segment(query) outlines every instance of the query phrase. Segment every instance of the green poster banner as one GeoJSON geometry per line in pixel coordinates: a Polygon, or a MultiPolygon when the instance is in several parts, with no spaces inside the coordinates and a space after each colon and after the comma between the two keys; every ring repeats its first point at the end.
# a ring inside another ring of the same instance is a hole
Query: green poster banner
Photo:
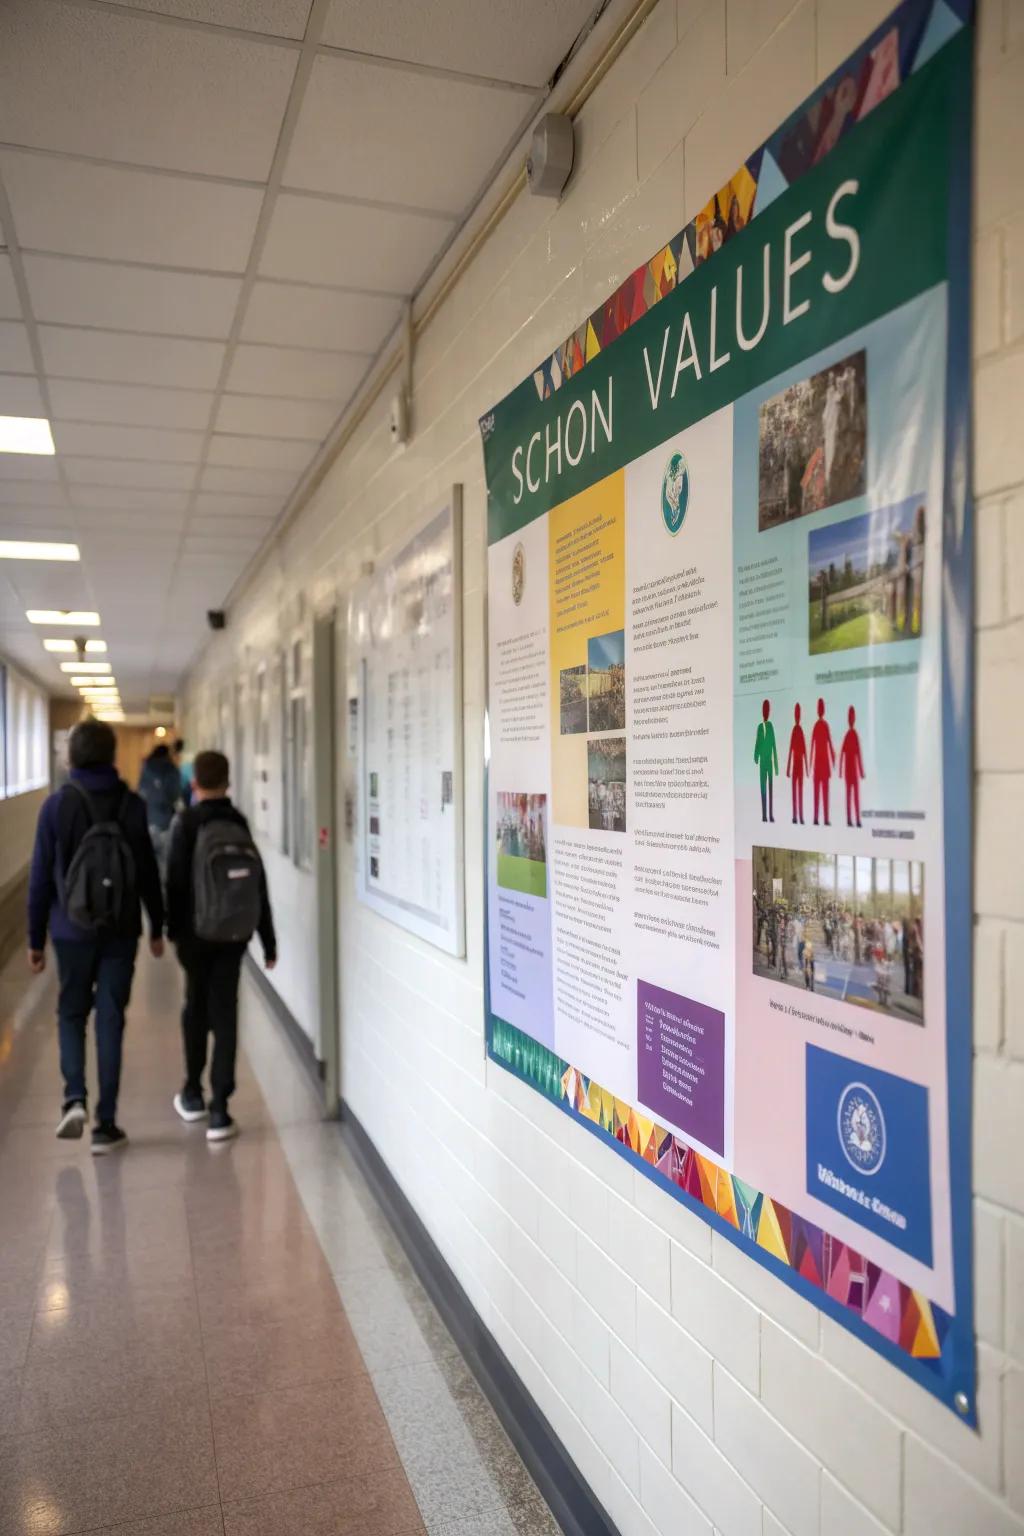
{"type": "Polygon", "coordinates": [[[906,0],[669,243],[633,274],[480,423],[488,487],[487,1025],[489,1054],[973,1424],[976,1414],[970,1235],[970,957],[950,937],[970,931],[970,783],[971,511],[966,492],[972,28],[968,0],[906,0]]]}

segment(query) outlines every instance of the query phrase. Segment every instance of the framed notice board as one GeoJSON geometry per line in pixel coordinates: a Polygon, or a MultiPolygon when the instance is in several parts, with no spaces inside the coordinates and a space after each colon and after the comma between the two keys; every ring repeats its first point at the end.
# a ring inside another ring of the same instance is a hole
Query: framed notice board
{"type": "Polygon", "coordinates": [[[358,786],[356,800],[357,893],[360,900],[380,914],[453,955],[465,954],[461,625],[461,486],[454,486],[441,505],[432,510],[413,535],[389,555],[360,584],[349,611],[350,664],[356,688],[358,786]]]}

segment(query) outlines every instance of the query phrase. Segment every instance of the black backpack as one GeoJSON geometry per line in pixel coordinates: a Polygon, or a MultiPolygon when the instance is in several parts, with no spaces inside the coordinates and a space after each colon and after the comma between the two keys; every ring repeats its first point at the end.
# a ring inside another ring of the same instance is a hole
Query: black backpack
{"type": "Polygon", "coordinates": [[[80,928],[96,934],[122,931],[134,918],[138,904],[135,860],[124,830],[124,814],[128,796],[127,788],[122,787],[115,820],[99,820],[91,794],[72,779],[66,787],[78,795],[87,809],[90,825],[75,850],[62,881],[63,906],[70,920],[80,928]]]}
{"type": "Polygon", "coordinates": [[[193,857],[193,926],[197,938],[214,943],[248,943],[258,926],[261,913],[263,873],[261,859],[247,826],[232,819],[220,817],[203,822],[198,831],[193,857]]]}

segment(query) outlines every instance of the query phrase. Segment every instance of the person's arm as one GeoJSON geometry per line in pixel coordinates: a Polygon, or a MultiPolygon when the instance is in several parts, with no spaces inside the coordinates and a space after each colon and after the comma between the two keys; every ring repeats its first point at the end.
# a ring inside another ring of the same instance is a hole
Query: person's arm
{"type": "Polygon", "coordinates": [[[258,930],[265,961],[268,968],[276,964],[277,954],[276,935],[273,920],[265,872],[261,862],[260,875],[260,902],[261,906],[258,930]]]}
{"type": "Polygon", "coordinates": [[[771,753],[773,764],[773,771],[775,776],[778,776],[779,770],[779,762],[776,737],[773,728],[771,736],[771,753]]]}
{"type": "Polygon", "coordinates": [[[148,833],[145,809],[143,805],[139,810],[137,831],[135,841],[135,853],[139,894],[149,919],[152,945],[162,942],[165,916],[163,896],[159,872],[151,840],[148,833]]]}
{"type": "Polygon", "coordinates": [[[189,928],[189,900],[191,876],[191,867],[194,842],[188,817],[182,813],[172,824],[168,856],[166,886],[167,908],[167,933],[171,942],[178,943],[189,928]]]}
{"type": "Polygon", "coordinates": [[[45,949],[49,915],[56,897],[56,797],[51,797],[42,806],[39,813],[30,873],[28,900],[28,947],[33,968],[42,969],[42,959],[45,949]],[[38,957],[38,967],[33,957],[38,957]]]}

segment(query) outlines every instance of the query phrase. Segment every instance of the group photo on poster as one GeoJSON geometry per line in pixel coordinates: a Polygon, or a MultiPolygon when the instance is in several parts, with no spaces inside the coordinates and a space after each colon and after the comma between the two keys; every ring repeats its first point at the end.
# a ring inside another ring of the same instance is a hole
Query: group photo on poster
{"type": "Polygon", "coordinates": [[[969,27],[930,36],[924,0],[906,0],[808,105],[782,126],[695,218],[480,423],[488,481],[488,1050],[675,1196],[949,1403],[972,1381],[969,1241],[964,1228],[968,959],[946,940],[970,909],[960,810],[969,762],[967,713],[953,695],[951,661],[969,594],[955,534],[967,515],[948,464],[965,405],[953,359],[962,343],[963,239],[942,189],[966,179],[966,157],[946,121],[969,94],[969,27]],[[862,109],[815,139],[841,87],[862,109]]]}

